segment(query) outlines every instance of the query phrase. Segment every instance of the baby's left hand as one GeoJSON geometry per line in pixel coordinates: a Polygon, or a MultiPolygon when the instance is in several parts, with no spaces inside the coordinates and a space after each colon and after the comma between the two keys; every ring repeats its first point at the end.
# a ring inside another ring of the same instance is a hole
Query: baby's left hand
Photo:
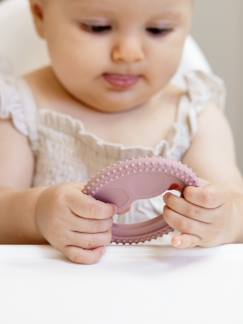
{"type": "Polygon", "coordinates": [[[176,234],[172,239],[172,245],[178,248],[189,248],[197,246],[207,247],[219,245],[227,243],[236,243],[242,230],[243,222],[241,214],[243,203],[243,197],[242,193],[232,192],[221,187],[203,182],[205,183],[200,187],[195,187],[189,186],[184,189],[183,193],[183,197],[178,197],[170,193],[166,193],[163,198],[166,204],[163,215],[166,222],[174,229],[178,230],[181,234],[176,234]]]}

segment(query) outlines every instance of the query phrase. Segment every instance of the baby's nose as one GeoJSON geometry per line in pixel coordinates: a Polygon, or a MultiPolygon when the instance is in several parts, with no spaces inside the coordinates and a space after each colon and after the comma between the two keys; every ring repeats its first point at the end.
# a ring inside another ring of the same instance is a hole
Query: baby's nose
{"type": "Polygon", "coordinates": [[[112,60],[116,63],[133,63],[141,61],[144,59],[144,52],[141,44],[139,40],[132,38],[134,37],[127,38],[129,37],[121,39],[114,45],[114,46],[112,50],[112,60]]]}

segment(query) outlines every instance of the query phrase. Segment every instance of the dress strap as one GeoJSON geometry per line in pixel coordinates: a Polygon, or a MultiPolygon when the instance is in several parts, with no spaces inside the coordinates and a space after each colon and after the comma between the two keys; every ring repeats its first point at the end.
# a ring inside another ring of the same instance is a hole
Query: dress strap
{"type": "Polygon", "coordinates": [[[28,136],[28,131],[25,119],[24,112],[24,108],[20,97],[15,85],[14,79],[9,75],[3,76],[3,74],[0,78],[0,119],[11,119],[15,127],[19,132],[25,136],[28,136]]]}
{"type": "Polygon", "coordinates": [[[37,135],[36,110],[36,106],[33,100],[33,96],[25,83],[23,79],[17,78],[11,71],[11,65],[9,65],[7,61],[0,60],[0,118],[6,120],[11,119],[14,126],[21,134],[29,138],[32,148],[36,149],[37,135]]]}
{"type": "Polygon", "coordinates": [[[33,150],[35,151],[37,148],[38,133],[37,128],[37,107],[33,97],[33,95],[29,87],[25,81],[23,79],[19,78],[16,82],[16,86],[19,91],[24,107],[24,113],[26,124],[28,130],[28,134],[31,144],[33,150]]]}
{"type": "Polygon", "coordinates": [[[207,107],[209,103],[214,103],[219,109],[224,110],[225,106],[225,89],[224,82],[219,78],[214,75],[200,71],[191,71],[185,75],[184,80],[185,88],[183,88],[185,95],[183,95],[179,104],[178,109],[176,122],[174,128],[176,135],[174,138],[173,149],[170,153],[174,159],[180,159],[190,146],[193,138],[198,130],[198,122],[199,114],[207,107]]]}

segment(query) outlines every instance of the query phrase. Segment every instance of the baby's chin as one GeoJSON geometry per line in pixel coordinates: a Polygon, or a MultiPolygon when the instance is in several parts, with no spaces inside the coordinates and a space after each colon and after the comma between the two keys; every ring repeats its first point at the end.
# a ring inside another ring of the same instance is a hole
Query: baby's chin
{"type": "Polygon", "coordinates": [[[151,97],[145,96],[144,97],[140,96],[138,97],[118,95],[114,96],[99,96],[97,95],[90,98],[78,98],[81,102],[87,106],[87,107],[100,112],[107,113],[120,113],[143,107],[150,101],[151,97]]]}
{"type": "Polygon", "coordinates": [[[88,107],[94,110],[105,113],[120,113],[129,111],[140,107],[144,105],[144,102],[134,103],[116,103],[112,102],[111,104],[110,102],[104,103],[104,102],[101,104],[96,104],[94,103],[86,104],[87,106],[88,107]]]}

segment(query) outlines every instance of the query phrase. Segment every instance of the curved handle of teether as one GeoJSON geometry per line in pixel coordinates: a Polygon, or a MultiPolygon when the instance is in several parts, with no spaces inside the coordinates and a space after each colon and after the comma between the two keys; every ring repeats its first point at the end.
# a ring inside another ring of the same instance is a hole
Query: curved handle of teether
{"type": "MultiPolygon", "coordinates": [[[[148,158],[140,158],[122,161],[114,164],[104,169],[95,177],[90,180],[83,190],[84,193],[91,195],[95,198],[104,202],[115,204],[117,207],[117,213],[121,214],[128,211],[133,201],[140,199],[146,199],[154,197],[164,193],[165,191],[174,189],[182,191],[185,186],[199,186],[199,181],[191,169],[179,162],[158,157],[150,157],[148,158]]],[[[112,235],[112,241],[118,243],[137,243],[147,241],[158,237],[168,233],[172,229],[164,222],[162,214],[148,221],[132,224],[113,224],[112,235]]]]}

